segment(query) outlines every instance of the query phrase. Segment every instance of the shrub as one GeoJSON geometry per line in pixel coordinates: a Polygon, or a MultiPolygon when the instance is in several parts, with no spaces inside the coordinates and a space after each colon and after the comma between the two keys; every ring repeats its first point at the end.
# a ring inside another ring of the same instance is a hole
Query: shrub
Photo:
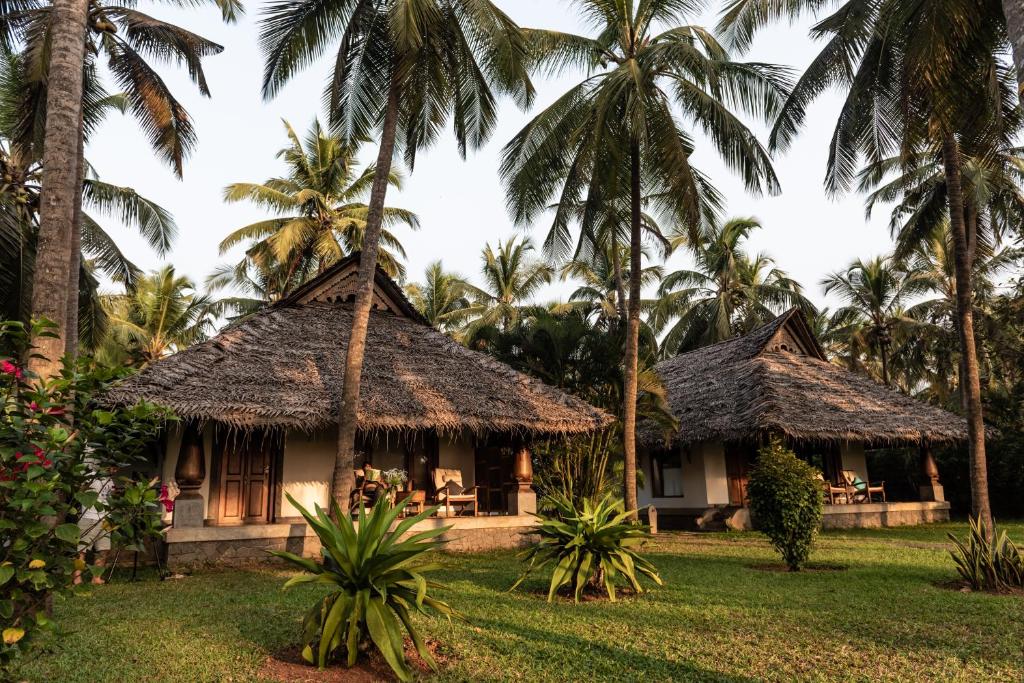
{"type": "MultiPolygon", "coordinates": [[[[109,506],[100,499],[92,484],[115,469],[139,463],[145,458],[168,414],[148,403],[114,412],[98,409],[91,398],[120,372],[96,367],[85,359],[65,364],[59,377],[39,382],[20,366],[19,359],[30,353],[30,334],[20,322],[0,322],[0,346],[10,355],[0,355],[0,587],[0,622],[4,627],[0,653],[0,668],[6,668],[56,625],[47,615],[47,606],[55,593],[71,593],[74,573],[81,570],[87,577],[94,571],[78,558],[81,534],[77,520],[86,509],[96,509],[101,524],[109,506]]],[[[31,334],[47,334],[47,324],[35,324],[31,334]]],[[[107,532],[117,529],[107,524],[107,532]]]]}
{"type": "Polygon", "coordinates": [[[411,609],[426,615],[428,608],[449,617],[457,614],[448,604],[430,596],[427,591],[440,585],[423,578],[425,573],[437,568],[434,564],[416,564],[421,555],[441,544],[435,538],[451,527],[441,527],[402,537],[415,524],[434,514],[436,507],[404,520],[391,532],[390,529],[409,499],[392,507],[384,496],[378,499],[370,514],[361,505],[356,529],[351,519],[332,501],[333,519],[318,505],[312,515],[289,495],[288,499],[300,512],[317,535],[322,545],[322,564],[281,550],[271,553],[308,572],[286,581],[284,588],[307,583],[326,584],[333,589],[308,610],[303,625],[303,658],[322,669],[343,646],[346,653],[346,667],[354,666],[361,646],[368,640],[377,648],[397,676],[405,682],[413,677],[404,654],[403,626],[423,659],[434,669],[436,664],[410,618],[411,609]]]}
{"type": "Polygon", "coordinates": [[[748,488],[750,510],[755,526],[768,537],[772,545],[782,556],[791,571],[798,571],[807,560],[823,515],[823,492],[815,469],[798,458],[777,439],[773,439],[770,444],[759,451],[759,460],[751,470],[748,488]]]}
{"type": "Polygon", "coordinates": [[[571,586],[576,603],[585,588],[604,589],[611,601],[616,601],[616,586],[619,579],[624,579],[638,593],[644,592],[637,574],[646,576],[658,584],[663,584],[655,567],[635,551],[650,538],[647,527],[631,523],[621,501],[608,496],[596,504],[586,499],[579,510],[568,498],[554,496],[547,501],[556,514],[552,516],[542,515],[537,528],[528,533],[540,535],[540,541],[524,554],[528,562],[527,568],[510,590],[515,590],[533,571],[554,564],[548,592],[548,602],[563,586],[571,586]]]}
{"type": "Polygon", "coordinates": [[[992,536],[988,535],[983,521],[971,518],[970,529],[966,541],[960,541],[953,533],[947,534],[956,547],[951,552],[951,556],[961,577],[975,590],[1003,591],[1008,589],[1024,587],[1024,557],[1021,552],[1008,537],[1005,531],[999,532],[993,523],[992,536]]]}

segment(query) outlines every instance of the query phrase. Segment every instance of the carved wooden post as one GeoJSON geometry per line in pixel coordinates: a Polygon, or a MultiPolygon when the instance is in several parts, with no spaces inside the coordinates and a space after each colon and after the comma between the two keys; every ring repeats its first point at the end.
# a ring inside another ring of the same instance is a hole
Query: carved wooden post
{"type": "Polygon", "coordinates": [[[939,478],[939,472],[930,447],[927,442],[923,441],[920,446],[919,457],[921,477],[921,484],[919,488],[921,501],[927,501],[944,502],[944,491],[939,478]]]}
{"type": "Polygon", "coordinates": [[[181,490],[180,494],[175,500],[173,522],[174,528],[203,526],[205,517],[204,502],[200,489],[206,477],[206,465],[202,433],[195,424],[190,423],[185,428],[175,468],[174,476],[181,490]]]}
{"type": "Polygon", "coordinates": [[[517,439],[514,446],[515,451],[513,466],[513,474],[516,484],[516,488],[508,494],[508,510],[511,515],[536,514],[536,495],[532,488],[533,476],[532,455],[527,441],[521,441],[517,439]]]}

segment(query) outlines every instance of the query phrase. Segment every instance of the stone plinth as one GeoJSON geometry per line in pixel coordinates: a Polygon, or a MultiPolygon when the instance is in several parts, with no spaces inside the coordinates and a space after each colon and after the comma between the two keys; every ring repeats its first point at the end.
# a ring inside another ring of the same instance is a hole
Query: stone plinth
{"type": "Polygon", "coordinates": [[[202,527],[204,523],[205,509],[204,500],[199,493],[184,493],[174,500],[174,509],[172,523],[173,528],[185,528],[202,527]]]}
{"type": "Polygon", "coordinates": [[[532,489],[520,487],[518,490],[511,491],[508,495],[508,510],[510,515],[529,515],[536,514],[537,508],[537,499],[536,494],[532,489]]]}

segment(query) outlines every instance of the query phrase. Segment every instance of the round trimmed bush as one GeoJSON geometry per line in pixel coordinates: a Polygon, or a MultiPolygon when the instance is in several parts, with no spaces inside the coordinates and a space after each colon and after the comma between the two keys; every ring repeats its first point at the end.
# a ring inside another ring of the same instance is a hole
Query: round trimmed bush
{"type": "Polygon", "coordinates": [[[792,571],[798,571],[807,560],[823,515],[823,493],[817,470],[800,459],[778,439],[773,439],[769,445],[760,449],[758,462],[751,470],[748,487],[750,511],[755,527],[764,533],[792,571]]]}

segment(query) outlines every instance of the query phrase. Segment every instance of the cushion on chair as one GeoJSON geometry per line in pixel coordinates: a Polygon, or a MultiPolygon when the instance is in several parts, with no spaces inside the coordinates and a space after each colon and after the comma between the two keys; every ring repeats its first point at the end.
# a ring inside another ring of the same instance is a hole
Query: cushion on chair
{"type": "Polygon", "coordinates": [[[463,480],[461,470],[457,469],[452,469],[438,468],[433,471],[433,477],[435,490],[439,491],[443,488],[450,482],[454,482],[461,488],[463,485],[463,480]]]}

